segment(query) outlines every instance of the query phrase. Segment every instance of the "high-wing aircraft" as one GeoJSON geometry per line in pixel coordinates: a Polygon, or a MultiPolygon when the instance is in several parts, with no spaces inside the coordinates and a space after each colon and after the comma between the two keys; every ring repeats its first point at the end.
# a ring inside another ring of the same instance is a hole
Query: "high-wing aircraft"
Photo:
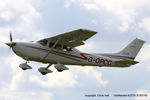
{"type": "Polygon", "coordinates": [[[26,62],[19,65],[19,67],[23,69],[23,70],[32,69],[32,67],[28,65],[28,61],[34,61],[44,63],[48,63],[48,67],[41,67],[38,69],[40,73],[44,75],[53,72],[48,68],[54,63],[54,67],[60,72],[70,69],[65,66],[66,65],[74,65],[89,66],[108,67],[122,67],[122,68],[131,66],[132,65],[137,64],[138,62],[134,60],[138,53],[141,48],[145,42],[145,41],[136,38],[128,45],[122,50],[120,52],[114,53],[104,54],[100,53],[94,54],[96,53],[91,54],[82,52],[76,49],[75,47],[83,45],[85,40],[89,39],[91,37],[97,33],[97,32],[89,30],[83,29],[80,29],[69,32],[68,32],[58,35],[48,38],[43,39],[35,42],[13,42],[11,32],[10,35],[10,42],[5,44],[8,45],[13,50],[15,54],[26,60],[26,62]]]}

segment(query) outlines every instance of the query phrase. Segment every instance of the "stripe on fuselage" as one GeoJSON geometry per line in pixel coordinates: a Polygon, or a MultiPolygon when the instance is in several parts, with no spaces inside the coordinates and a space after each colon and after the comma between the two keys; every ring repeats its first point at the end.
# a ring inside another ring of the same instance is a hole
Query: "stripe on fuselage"
{"type": "MultiPolygon", "coordinates": [[[[79,58],[83,60],[87,60],[87,59],[83,54],[83,53],[80,54],[82,57],[69,54],[67,54],[65,53],[52,50],[52,53],[59,56],[68,58],[79,62],[83,62],[82,61],[74,58],[73,57],[79,58]]],[[[37,47],[30,46],[24,45],[27,47],[35,49],[46,52],[50,51],[49,50],[37,47]]]]}

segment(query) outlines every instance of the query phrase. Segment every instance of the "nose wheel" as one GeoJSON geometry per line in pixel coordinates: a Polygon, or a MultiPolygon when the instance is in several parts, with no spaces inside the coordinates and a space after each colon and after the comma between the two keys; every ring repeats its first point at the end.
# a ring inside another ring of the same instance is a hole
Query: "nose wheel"
{"type": "Polygon", "coordinates": [[[32,69],[32,67],[27,64],[27,62],[23,63],[22,63],[18,66],[21,68],[23,69],[21,70],[25,70],[32,69]]]}

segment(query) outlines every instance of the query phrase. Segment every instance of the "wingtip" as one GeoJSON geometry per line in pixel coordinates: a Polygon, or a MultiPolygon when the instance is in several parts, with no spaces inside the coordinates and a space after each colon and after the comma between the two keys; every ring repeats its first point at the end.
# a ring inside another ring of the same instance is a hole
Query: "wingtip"
{"type": "Polygon", "coordinates": [[[145,43],[147,42],[143,40],[138,38],[135,38],[135,40],[138,40],[144,43],[145,43]]]}
{"type": "Polygon", "coordinates": [[[88,29],[79,29],[79,30],[83,31],[87,31],[97,34],[95,33],[99,33],[98,32],[88,29]]]}

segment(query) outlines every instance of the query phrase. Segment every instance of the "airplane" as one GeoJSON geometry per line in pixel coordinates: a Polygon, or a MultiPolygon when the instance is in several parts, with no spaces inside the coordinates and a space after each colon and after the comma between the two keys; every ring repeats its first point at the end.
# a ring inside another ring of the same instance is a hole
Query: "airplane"
{"type": "Polygon", "coordinates": [[[57,35],[49,38],[45,38],[38,41],[33,42],[13,42],[12,34],[10,32],[10,42],[5,44],[7,45],[11,48],[15,54],[27,61],[18,66],[24,70],[31,69],[33,68],[27,63],[30,61],[40,62],[49,65],[45,67],[41,67],[37,70],[43,75],[45,75],[53,72],[48,68],[54,63],[54,67],[58,70],[56,71],[61,72],[65,70],[70,70],[64,65],[73,65],[88,66],[107,67],[117,67],[122,68],[129,67],[138,63],[140,62],[134,60],[140,50],[145,42],[143,40],[136,38],[123,49],[119,52],[115,53],[87,53],[79,51],[79,50],[75,48],[82,45],[84,45],[84,41],[85,41],[97,33],[98,32],[90,30],[84,29],[79,29],[57,35]]]}

